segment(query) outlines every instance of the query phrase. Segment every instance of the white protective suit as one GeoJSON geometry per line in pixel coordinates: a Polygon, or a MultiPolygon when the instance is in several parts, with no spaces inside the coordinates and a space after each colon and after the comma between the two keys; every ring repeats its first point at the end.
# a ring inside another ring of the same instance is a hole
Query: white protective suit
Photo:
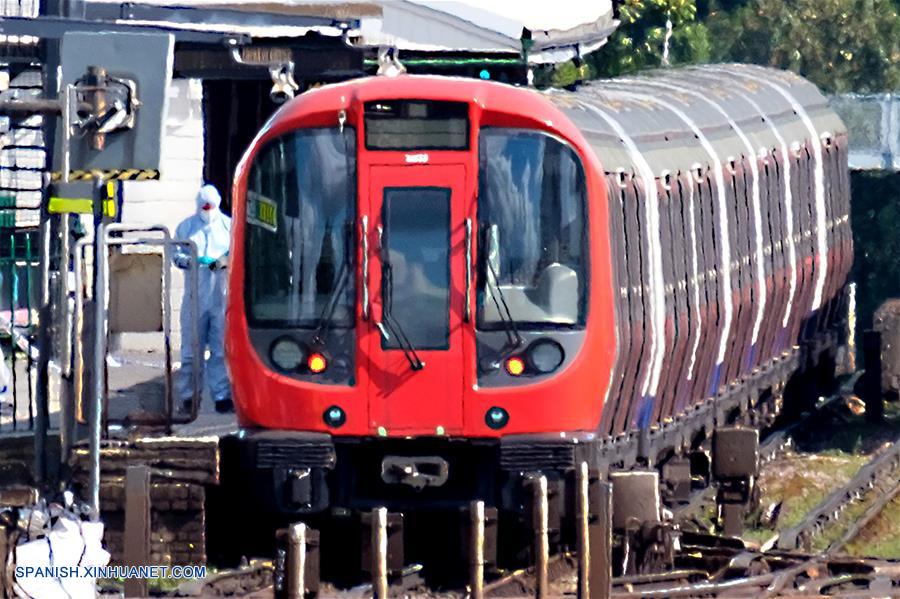
{"type": "MultiPolygon", "coordinates": [[[[198,281],[199,317],[199,350],[202,357],[208,347],[211,354],[205,364],[205,377],[201,376],[201,389],[205,378],[217,408],[231,408],[231,392],[224,354],[224,322],[227,292],[227,263],[230,245],[231,219],[220,211],[221,196],[213,185],[204,185],[197,194],[197,212],[180,223],[176,230],[176,239],[189,239],[196,244],[199,266],[198,281]]],[[[177,398],[186,401],[192,397],[192,379],[193,373],[192,318],[189,289],[187,283],[180,316],[181,330],[181,370],[176,384],[177,398]]],[[[175,265],[183,269],[190,268],[190,258],[188,253],[179,250],[175,255],[175,265]]]]}

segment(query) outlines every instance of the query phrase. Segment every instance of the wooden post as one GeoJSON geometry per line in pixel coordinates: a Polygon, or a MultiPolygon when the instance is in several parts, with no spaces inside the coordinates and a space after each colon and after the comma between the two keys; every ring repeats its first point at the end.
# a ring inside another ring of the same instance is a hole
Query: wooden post
{"type": "Polygon", "coordinates": [[[577,587],[576,594],[579,599],[590,599],[590,563],[591,565],[589,526],[590,517],[589,512],[589,479],[587,462],[580,462],[576,471],[575,484],[575,511],[577,564],[578,568],[577,575],[577,587]]]}
{"type": "Polygon", "coordinates": [[[484,595],[485,543],[485,506],[483,501],[473,501],[470,505],[470,511],[471,539],[469,564],[470,568],[470,599],[482,599],[484,595]]]}
{"type": "Polygon", "coordinates": [[[545,599],[548,595],[549,582],[548,577],[549,553],[548,522],[548,488],[546,476],[542,475],[532,478],[533,506],[533,517],[535,569],[535,598],[540,599],[545,599]]]}
{"type": "MultiPolygon", "coordinates": [[[[131,566],[148,565],[150,556],[151,513],[150,497],[151,481],[151,471],[147,465],[131,465],[127,467],[125,485],[126,489],[124,535],[124,564],[131,566]]],[[[148,597],[148,580],[140,578],[126,578],[124,582],[124,597],[148,597]]]]}
{"type": "Polygon", "coordinates": [[[306,572],[306,525],[302,523],[297,523],[288,527],[286,561],[285,566],[286,594],[289,599],[302,599],[306,594],[305,576],[306,572]]]}
{"type": "Polygon", "coordinates": [[[607,599],[611,596],[612,584],[612,538],[613,520],[612,485],[597,478],[591,481],[590,487],[594,492],[589,494],[590,505],[589,550],[590,559],[589,568],[589,599],[607,599]]]}
{"type": "Polygon", "coordinates": [[[388,548],[387,525],[387,508],[382,507],[373,509],[371,516],[372,576],[372,588],[374,599],[388,599],[388,548]]]}

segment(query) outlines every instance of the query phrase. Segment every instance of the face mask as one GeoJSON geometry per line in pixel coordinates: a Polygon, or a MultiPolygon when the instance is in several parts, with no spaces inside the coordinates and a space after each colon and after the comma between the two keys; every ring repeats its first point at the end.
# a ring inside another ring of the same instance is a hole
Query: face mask
{"type": "Polygon", "coordinates": [[[199,214],[201,219],[206,223],[209,223],[211,219],[212,214],[212,210],[201,210],[199,214]]]}

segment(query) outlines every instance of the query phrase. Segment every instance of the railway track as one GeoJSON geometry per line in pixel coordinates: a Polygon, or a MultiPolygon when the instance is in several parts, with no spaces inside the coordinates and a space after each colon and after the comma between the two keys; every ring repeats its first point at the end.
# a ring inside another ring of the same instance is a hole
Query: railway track
{"type": "MultiPolygon", "coordinates": [[[[759,465],[761,469],[793,449],[795,436],[809,426],[813,425],[830,412],[838,408],[851,391],[860,375],[855,374],[846,378],[835,393],[819,403],[814,412],[801,419],[789,422],[779,428],[769,431],[763,442],[758,446],[759,465]]],[[[672,520],[680,526],[696,531],[709,529],[702,521],[701,514],[709,512],[716,499],[716,489],[714,485],[710,485],[701,490],[694,492],[688,502],[672,508],[672,520]]]]}
{"type": "Polygon", "coordinates": [[[839,550],[859,534],[862,529],[877,516],[890,501],[900,493],[900,437],[891,444],[877,453],[872,460],[863,466],[850,481],[830,494],[814,508],[795,526],[782,532],[767,544],[784,550],[811,550],[818,547],[830,554],[839,550]]]}
{"type": "MultiPolygon", "coordinates": [[[[692,518],[715,502],[715,486],[694,494],[689,502],[672,510],[672,521],[678,523],[679,549],[674,556],[674,569],[661,574],[646,574],[616,577],[606,583],[613,597],[774,596],[784,593],[871,597],[872,593],[900,587],[900,563],[884,560],[860,560],[838,555],[838,551],[872,520],[890,500],[900,494],[900,442],[880,452],[845,486],[835,491],[798,526],[783,532],[762,548],[753,548],[737,538],[708,534],[709,526],[689,526],[692,518]],[[830,542],[825,552],[813,554],[810,543],[832,522],[843,522],[845,529],[830,542]],[[851,520],[846,505],[877,495],[851,520]]],[[[562,552],[551,556],[548,538],[546,481],[537,476],[532,487],[535,493],[529,510],[535,517],[533,555],[538,556],[536,566],[508,572],[489,567],[484,558],[486,516],[483,507],[472,505],[468,583],[454,591],[443,593],[428,589],[421,577],[421,567],[408,566],[401,572],[388,570],[387,514],[372,513],[372,545],[374,549],[370,582],[344,592],[323,586],[320,597],[395,596],[458,597],[588,596],[580,585],[587,576],[592,562],[580,560],[576,543],[563,544],[562,552]]],[[[296,550],[302,543],[305,548],[312,530],[298,537],[296,531],[285,531],[283,550],[272,564],[219,574],[214,583],[204,587],[204,594],[226,595],[230,589],[248,590],[256,584],[273,581],[276,596],[297,596],[295,590],[305,584],[305,573],[319,558],[314,552],[297,561],[296,550]],[[298,564],[302,564],[303,575],[298,576],[298,564]]],[[[760,464],[770,463],[792,447],[792,436],[814,419],[808,418],[771,432],[759,447],[760,464]]],[[[841,391],[818,405],[819,416],[838,404],[852,380],[841,391]]],[[[573,536],[584,544],[592,537],[579,528],[573,536]]],[[[577,520],[589,527],[591,520],[586,514],[577,520]]],[[[600,547],[592,556],[602,555],[606,548],[600,547]]]]}

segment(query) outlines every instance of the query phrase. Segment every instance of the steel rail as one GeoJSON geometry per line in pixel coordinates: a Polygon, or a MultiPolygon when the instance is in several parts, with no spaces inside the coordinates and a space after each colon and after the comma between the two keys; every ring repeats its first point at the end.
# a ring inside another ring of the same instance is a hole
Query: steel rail
{"type": "Polygon", "coordinates": [[[895,480],[887,492],[880,495],[876,501],[868,507],[864,513],[854,521],[841,538],[829,545],[825,552],[827,554],[833,554],[845,547],[848,543],[854,539],[884,510],[884,508],[900,494],[900,480],[895,480]]]}
{"type": "Polygon", "coordinates": [[[860,468],[854,477],[843,486],[830,494],[806,515],[799,524],[779,534],[775,546],[780,549],[789,550],[809,549],[813,539],[827,527],[841,520],[845,509],[855,501],[859,501],[884,480],[895,480],[900,470],[900,438],[885,450],[881,451],[868,463],[860,468]]]}

